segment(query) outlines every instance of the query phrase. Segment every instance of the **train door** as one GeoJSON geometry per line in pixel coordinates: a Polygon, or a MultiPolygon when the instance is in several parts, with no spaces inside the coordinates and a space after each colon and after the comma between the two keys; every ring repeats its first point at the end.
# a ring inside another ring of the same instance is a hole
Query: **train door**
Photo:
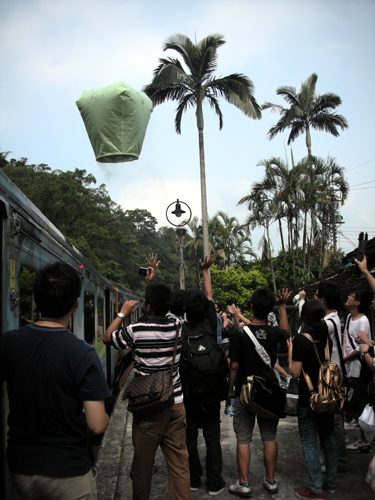
{"type": "MultiPolygon", "coordinates": [[[[0,422],[0,498],[10,498],[10,486],[7,472],[6,459],[6,439],[5,432],[6,434],[5,424],[6,426],[5,417],[5,384],[1,384],[1,395],[0,422]]],[[[0,296],[1,302],[0,335],[2,335],[4,331],[4,316],[6,307],[5,302],[5,290],[2,289],[5,284],[4,270],[5,268],[3,242],[4,244],[5,219],[6,215],[4,202],[0,201],[0,253],[1,257],[0,276],[0,296]]]]}

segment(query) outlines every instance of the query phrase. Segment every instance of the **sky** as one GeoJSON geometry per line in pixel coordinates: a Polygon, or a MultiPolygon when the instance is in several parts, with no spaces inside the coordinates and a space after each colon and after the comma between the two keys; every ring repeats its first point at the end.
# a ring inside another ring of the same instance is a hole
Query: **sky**
{"type": "MultiPolygon", "coordinates": [[[[323,158],[332,157],[344,168],[351,188],[348,199],[340,211],[345,223],[340,228],[339,246],[347,253],[356,248],[359,231],[368,232],[369,238],[375,237],[375,29],[375,4],[374,0],[204,0],[9,0],[0,2],[0,150],[10,152],[8,159],[26,157],[29,163],[43,163],[60,170],[84,169],[95,176],[98,185],[104,183],[112,199],[125,209],[146,208],[158,221],[159,226],[169,225],[165,216],[166,208],[178,198],[191,207],[193,216],[201,217],[198,137],[194,110],[187,110],[182,119],[182,135],[176,135],[174,124],[176,103],[170,102],[156,107],[152,113],[139,159],[132,162],[105,165],[97,163],[76,103],[83,91],[105,87],[121,81],[139,91],[150,82],[159,57],[177,55],[174,51],[163,52],[163,44],[169,36],[180,32],[195,42],[213,33],[222,34],[227,42],[218,51],[217,77],[241,72],[253,80],[256,102],[286,104],[275,92],[279,86],[293,86],[298,92],[301,85],[313,72],[318,74],[316,94],[331,92],[341,96],[342,104],[336,111],[347,118],[349,127],[336,138],[324,132],[312,131],[312,153],[323,158]]],[[[204,106],[204,133],[208,211],[211,218],[220,210],[244,223],[248,212],[246,206],[237,206],[238,201],[249,193],[254,182],[261,181],[265,168],[256,165],[261,160],[277,157],[290,161],[292,147],[295,162],[307,154],[304,135],[297,138],[291,147],[287,146],[288,132],[281,133],[270,142],[266,133],[278,121],[278,115],[265,109],[261,120],[252,120],[221,98],[220,104],[225,123],[221,132],[216,115],[208,105],[204,106]]],[[[274,251],[280,250],[280,240],[275,222],[271,234],[274,251]]],[[[252,242],[255,252],[264,229],[252,231],[252,242]]]]}

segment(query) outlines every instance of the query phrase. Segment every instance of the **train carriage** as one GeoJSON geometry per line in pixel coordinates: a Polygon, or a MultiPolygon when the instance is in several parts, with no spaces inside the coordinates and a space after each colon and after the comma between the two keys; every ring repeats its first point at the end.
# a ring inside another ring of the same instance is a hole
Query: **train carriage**
{"type": "MultiPolygon", "coordinates": [[[[0,284],[1,306],[0,333],[18,328],[23,322],[32,321],[39,316],[32,298],[32,276],[35,271],[50,262],[60,260],[67,262],[77,269],[82,277],[82,292],[78,309],[72,316],[69,327],[74,334],[94,347],[99,357],[110,388],[118,391],[120,378],[124,370],[122,361],[129,353],[116,354],[113,347],[104,346],[102,339],[105,330],[115,316],[124,301],[129,299],[140,300],[140,295],[102,276],[79,251],[0,170],[0,245],[1,259],[0,284]]],[[[11,498],[5,458],[8,406],[5,384],[2,385],[0,422],[1,426],[1,478],[0,498],[11,498]]],[[[140,316],[140,307],[128,321],[134,321],[140,316]]]]}

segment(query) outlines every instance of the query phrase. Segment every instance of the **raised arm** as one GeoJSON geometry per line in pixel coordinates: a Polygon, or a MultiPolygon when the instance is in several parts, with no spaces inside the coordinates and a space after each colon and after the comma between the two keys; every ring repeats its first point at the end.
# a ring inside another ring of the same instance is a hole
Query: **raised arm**
{"type": "Polygon", "coordinates": [[[157,261],[157,254],[151,254],[150,253],[148,259],[146,256],[146,260],[148,265],[148,270],[146,276],[146,284],[150,284],[154,281],[155,277],[155,272],[157,268],[158,268],[161,261],[157,261]]]}
{"type": "MultiPolygon", "coordinates": [[[[106,330],[106,331],[103,337],[103,343],[107,345],[112,345],[111,337],[111,333],[115,331],[120,329],[123,319],[117,315],[115,318],[106,330]]],[[[121,313],[126,317],[136,310],[138,301],[133,300],[129,300],[124,303],[121,308],[121,313]]]]}
{"type": "Polygon", "coordinates": [[[365,276],[373,292],[375,293],[375,278],[372,276],[367,267],[367,259],[365,255],[363,261],[358,261],[356,258],[355,261],[363,275],[365,276]]]}
{"type": "Polygon", "coordinates": [[[230,313],[233,314],[234,324],[237,329],[240,325],[241,327],[240,322],[241,322],[246,325],[250,324],[250,320],[244,317],[241,313],[239,308],[237,308],[234,304],[232,305],[228,305],[227,308],[230,313]]]}
{"type": "Polygon", "coordinates": [[[206,256],[203,262],[202,262],[200,258],[199,263],[202,270],[203,280],[204,286],[204,290],[208,299],[212,301],[213,301],[213,293],[211,281],[209,273],[209,269],[216,259],[214,255],[212,255],[208,257],[206,256]]]}
{"type": "Polygon", "coordinates": [[[278,303],[280,315],[280,319],[279,326],[284,329],[289,333],[289,325],[287,317],[286,308],[286,303],[290,295],[290,292],[286,289],[282,288],[281,293],[279,289],[276,298],[277,303],[278,303]]]}

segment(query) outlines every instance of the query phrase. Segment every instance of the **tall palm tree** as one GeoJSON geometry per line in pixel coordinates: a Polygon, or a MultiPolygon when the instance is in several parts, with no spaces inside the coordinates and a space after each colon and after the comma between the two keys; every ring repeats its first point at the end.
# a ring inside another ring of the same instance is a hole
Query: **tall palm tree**
{"type": "Polygon", "coordinates": [[[299,94],[294,87],[286,86],[279,87],[276,91],[277,94],[282,96],[289,106],[286,108],[280,105],[267,102],[262,105],[262,110],[271,108],[271,111],[279,111],[281,117],[277,124],[270,129],[268,133],[269,140],[273,139],[276,135],[286,129],[291,129],[287,144],[290,145],[300,134],[305,133],[306,137],[306,145],[309,157],[311,154],[311,141],[310,128],[317,130],[323,130],[330,133],[335,137],[339,136],[338,127],[343,130],[348,127],[348,123],[344,116],[331,112],[343,103],[338,95],[331,93],[326,93],[322,96],[316,95],[315,91],[318,75],[314,72],[306,81],[302,83],[299,94]]]}
{"type": "Polygon", "coordinates": [[[164,44],[164,50],[172,49],[181,56],[189,72],[186,72],[179,59],[171,57],[159,59],[159,66],[155,69],[152,82],[144,87],[144,91],[150,98],[155,106],[169,100],[178,101],[177,112],[175,118],[175,128],[177,133],[181,134],[181,124],[182,114],[190,107],[194,107],[196,111],[196,120],[198,131],[199,143],[203,239],[204,256],[209,254],[208,214],[207,205],[204,146],[203,131],[204,127],[203,112],[203,102],[206,100],[216,113],[219,119],[219,126],[221,131],[223,124],[223,118],[217,97],[222,97],[227,101],[240,109],[245,115],[255,119],[261,119],[261,110],[253,95],[254,89],[252,81],[244,75],[235,73],[221,78],[215,78],[213,74],[217,66],[217,49],[226,42],[221,34],[213,34],[194,44],[188,37],[181,34],[175,34],[168,38],[164,44]]]}

